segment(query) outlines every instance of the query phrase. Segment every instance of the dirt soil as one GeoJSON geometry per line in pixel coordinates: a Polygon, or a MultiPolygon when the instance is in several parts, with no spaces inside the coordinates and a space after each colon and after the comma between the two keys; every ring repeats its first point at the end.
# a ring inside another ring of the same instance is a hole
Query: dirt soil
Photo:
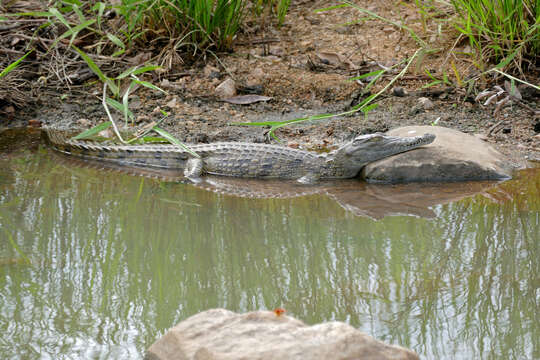
{"type": "MultiPolygon", "coordinates": [[[[255,22],[248,23],[231,53],[218,54],[219,61],[210,55],[189,66],[181,65],[166,74],[156,75],[151,81],[167,90],[167,95],[143,88],[138,89],[130,99],[130,108],[135,113],[138,127],[160,118],[160,108],[171,115],[160,125],[186,143],[225,141],[271,142],[267,127],[235,126],[231,123],[286,120],[312,115],[345,111],[357,104],[368,81],[347,81],[352,77],[393,65],[413,54],[419,47],[408,34],[383,21],[367,19],[355,9],[345,8],[319,13],[313,10],[335,5],[334,0],[293,1],[284,25],[280,28],[272,27],[263,32],[255,22]],[[229,77],[235,81],[237,95],[256,94],[271,97],[270,101],[243,105],[231,104],[220,100],[215,88],[229,77]],[[352,25],[342,25],[363,19],[352,25]]],[[[421,63],[411,66],[409,72],[377,100],[378,107],[366,114],[359,112],[352,115],[304,123],[279,129],[275,134],[288,146],[315,150],[331,148],[359,134],[382,132],[399,126],[436,124],[480,136],[511,158],[513,162],[522,166],[529,160],[540,161],[540,120],[538,116],[540,93],[520,87],[524,105],[510,103],[495,115],[495,106],[484,106],[456,88],[421,87],[431,81],[422,71],[427,68],[437,76],[454,61],[461,74],[475,75],[469,60],[443,51],[425,57],[421,63]]],[[[44,125],[70,129],[87,128],[107,120],[101,101],[101,86],[96,84],[79,91],[65,91],[69,95],[61,100],[61,93],[41,96],[38,109],[18,109],[9,116],[12,126],[25,124],[30,120],[38,120],[44,125]]],[[[391,2],[378,0],[358,2],[362,6],[382,16],[405,23],[419,33],[434,47],[448,48],[456,34],[445,32],[437,34],[436,19],[431,19],[427,31],[423,31],[413,2],[391,2]]],[[[370,92],[376,92],[395,76],[396,70],[377,84],[370,92]]],[[[457,43],[456,50],[465,45],[457,43]]]]}

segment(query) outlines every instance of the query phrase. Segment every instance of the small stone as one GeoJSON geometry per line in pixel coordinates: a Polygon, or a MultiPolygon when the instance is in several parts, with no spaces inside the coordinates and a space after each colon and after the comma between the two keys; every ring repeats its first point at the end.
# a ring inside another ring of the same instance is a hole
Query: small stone
{"type": "Polygon", "coordinates": [[[157,114],[161,113],[161,108],[159,106],[155,107],[152,111],[152,114],[157,114]]]}
{"type": "Polygon", "coordinates": [[[137,117],[135,121],[136,123],[147,122],[150,120],[149,116],[145,115],[141,115],[137,116],[137,117]]]}
{"type": "Polygon", "coordinates": [[[103,130],[98,133],[98,136],[105,138],[112,138],[114,136],[113,132],[110,128],[106,128],[108,129],[103,130]]]}
{"type": "Polygon", "coordinates": [[[160,87],[165,89],[170,88],[170,83],[168,79],[163,79],[160,83],[160,87]]]}
{"type": "Polygon", "coordinates": [[[31,127],[36,128],[40,128],[42,124],[40,120],[36,119],[32,119],[28,121],[28,125],[31,127]]]}
{"type": "Polygon", "coordinates": [[[418,100],[419,104],[426,110],[429,110],[434,108],[434,106],[433,102],[429,99],[425,97],[420,97],[418,100]]]}
{"type": "Polygon", "coordinates": [[[424,112],[424,107],[420,104],[416,104],[418,105],[414,105],[408,112],[409,116],[414,116],[420,113],[424,112]]]}
{"type": "Polygon", "coordinates": [[[298,149],[299,148],[299,144],[296,142],[290,142],[286,145],[289,147],[294,149],[298,149]]]}
{"type": "Polygon", "coordinates": [[[175,95],[170,101],[165,104],[165,106],[166,106],[172,109],[177,107],[177,98],[175,95]]]}
{"type": "Polygon", "coordinates": [[[215,93],[219,98],[227,98],[236,95],[236,86],[235,81],[230,78],[228,78],[215,88],[215,93]]]}
{"type": "Polygon", "coordinates": [[[84,118],[82,118],[77,120],[77,124],[82,127],[88,127],[92,124],[91,123],[88,119],[84,118]]]}
{"type": "Polygon", "coordinates": [[[403,87],[397,86],[395,87],[394,87],[392,91],[394,96],[400,97],[404,97],[404,96],[408,95],[408,93],[403,87]]]}

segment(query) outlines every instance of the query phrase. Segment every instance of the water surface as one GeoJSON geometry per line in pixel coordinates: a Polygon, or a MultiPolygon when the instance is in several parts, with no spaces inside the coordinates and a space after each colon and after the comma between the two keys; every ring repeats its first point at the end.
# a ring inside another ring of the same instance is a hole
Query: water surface
{"type": "Polygon", "coordinates": [[[344,321],[383,341],[411,348],[427,359],[540,359],[540,246],[540,170],[529,170],[518,174],[515,180],[473,189],[482,193],[458,201],[437,205],[430,201],[413,204],[410,200],[395,203],[399,211],[391,211],[391,204],[376,203],[365,210],[366,195],[395,199],[419,187],[376,187],[350,182],[307,195],[280,199],[252,199],[215,193],[176,181],[164,181],[78,166],[62,161],[45,147],[25,136],[26,142],[17,140],[0,153],[0,358],[13,359],[140,359],[149,345],[176,323],[203,310],[220,307],[239,312],[284,307],[289,314],[308,323],[335,320],[344,321]],[[386,214],[408,213],[416,216],[380,216],[383,207],[386,214]]]}

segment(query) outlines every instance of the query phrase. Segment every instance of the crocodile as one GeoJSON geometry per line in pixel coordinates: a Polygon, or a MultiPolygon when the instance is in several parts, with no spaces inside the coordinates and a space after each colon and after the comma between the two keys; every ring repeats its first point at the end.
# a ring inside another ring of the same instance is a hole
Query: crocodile
{"type": "Polygon", "coordinates": [[[195,181],[200,180],[200,176],[207,174],[236,177],[257,178],[293,179],[303,183],[313,183],[321,179],[342,179],[356,177],[364,166],[371,162],[426,145],[434,141],[435,135],[427,133],[421,136],[409,137],[396,137],[377,133],[358,136],[331,152],[322,154],[275,145],[237,142],[224,142],[192,145],[188,147],[200,157],[196,157],[176,145],[111,145],[67,139],[63,133],[52,129],[47,129],[46,133],[54,149],[62,153],[83,158],[111,162],[122,165],[163,169],[183,169],[185,178],[195,181]]]}

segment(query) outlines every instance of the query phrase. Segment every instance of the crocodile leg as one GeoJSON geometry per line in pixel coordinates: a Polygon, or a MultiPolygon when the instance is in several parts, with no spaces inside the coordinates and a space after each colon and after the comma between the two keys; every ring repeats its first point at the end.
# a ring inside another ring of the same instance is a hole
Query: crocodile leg
{"type": "Polygon", "coordinates": [[[311,171],[309,172],[297,180],[299,183],[308,185],[317,183],[319,181],[320,177],[320,175],[311,171]]]}
{"type": "Polygon", "coordinates": [[[203,171],[203,161],[202,159],[194,158],[190,158],[186,163],[184,171],[184,176],[189,179],[195,182],[199,182],[203,171]]]}

